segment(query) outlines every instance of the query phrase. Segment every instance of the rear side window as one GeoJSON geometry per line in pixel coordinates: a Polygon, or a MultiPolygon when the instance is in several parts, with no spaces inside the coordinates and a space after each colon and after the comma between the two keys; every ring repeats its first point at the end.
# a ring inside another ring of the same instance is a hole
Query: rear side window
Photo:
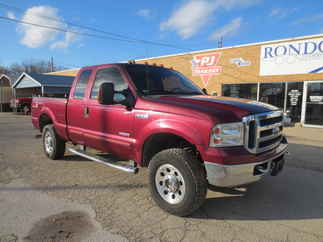
{"type": "Polygon", "coordinates": [[[89,79],[90,76],[92,71],[90,70],[86,70],[82,72],[78,81],[77,82],[74,92],[73,96],[74,98],[78,98],[80,99],[84,98],[86,87],[88,83],[89,79]]]}
{"type": "Polygon", "coordinates": [[[95,81],[92,89],[91,96],[92,99],[97,99],[100,86],[105,82],[114,83],[114,87],[115,91],[120,92],[125,90],[128,89],[128,84],[126,83],[118,69],[114,67],[110,67],[112,68],[107,68],[98,70],[96,74],[95,81]]]}

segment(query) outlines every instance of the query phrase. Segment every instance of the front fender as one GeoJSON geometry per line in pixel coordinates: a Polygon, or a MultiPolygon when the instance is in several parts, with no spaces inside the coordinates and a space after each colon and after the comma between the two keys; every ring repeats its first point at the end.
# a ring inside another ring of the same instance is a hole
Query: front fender
{"type": "Polygon", "coordinates": [[[198,148],[205,146],[205,133],[208,133],[208,131],[206,132],[199,127],[194,127],[184,122],[176,120],[163,119],[159,119],[148,124],[141,129],[140,135],[136,143],[136,160],[141,162],[142,158],[142,154],[145,142],[148,138],[156,134],[163,133],[167,133],[175,135],[180,137],[184,139],[198,148]]]}

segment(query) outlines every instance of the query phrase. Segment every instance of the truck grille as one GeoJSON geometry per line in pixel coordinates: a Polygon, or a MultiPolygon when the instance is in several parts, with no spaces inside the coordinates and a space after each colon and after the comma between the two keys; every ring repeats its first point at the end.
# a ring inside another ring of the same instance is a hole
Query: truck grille
{"type": "Polygon", "coordinates": [[[261,153],[272,149],[276,147],[280,144],[283,137],[282,135],[283,125],[282,123],[283,119],[283,115],[282,111],[276,111],[272,112],[264,113],[248,116],[243,118],[243,122],[245,123],[245,145],[246,149],[255,154],[261,153]]]}

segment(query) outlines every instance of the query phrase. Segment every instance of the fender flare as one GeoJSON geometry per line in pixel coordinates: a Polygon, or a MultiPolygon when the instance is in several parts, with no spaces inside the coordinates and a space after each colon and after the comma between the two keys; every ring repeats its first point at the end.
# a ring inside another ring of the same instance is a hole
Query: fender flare
{"type": "Polygon", "coordinates": [[[144,127],[144,134],[140,138],[137,143],[136,150],[136,160],[142,163],[144,145],[148,139],[154,135],[164,133],[172,134],[182,138],[194,145],[197,149],[200,147],[205,145],[203,139],[202,135],[200,134],[196,128],[188,126],[185,122],[170,120],[165,119],[161,120],[157,120],[148,124],[148,125],[144,127]]]}

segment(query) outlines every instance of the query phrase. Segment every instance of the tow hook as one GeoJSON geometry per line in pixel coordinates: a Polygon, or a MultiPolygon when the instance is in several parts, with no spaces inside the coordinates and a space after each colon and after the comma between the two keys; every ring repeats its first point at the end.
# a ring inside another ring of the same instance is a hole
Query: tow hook
{"type": "Polygon", "coordinates": [[[284,166],[285,161],[284,156],[283,156],[276,159],[271,162],[271,167],[270,174],[273,176],[277,176],[282,170],[284,166]]]}

